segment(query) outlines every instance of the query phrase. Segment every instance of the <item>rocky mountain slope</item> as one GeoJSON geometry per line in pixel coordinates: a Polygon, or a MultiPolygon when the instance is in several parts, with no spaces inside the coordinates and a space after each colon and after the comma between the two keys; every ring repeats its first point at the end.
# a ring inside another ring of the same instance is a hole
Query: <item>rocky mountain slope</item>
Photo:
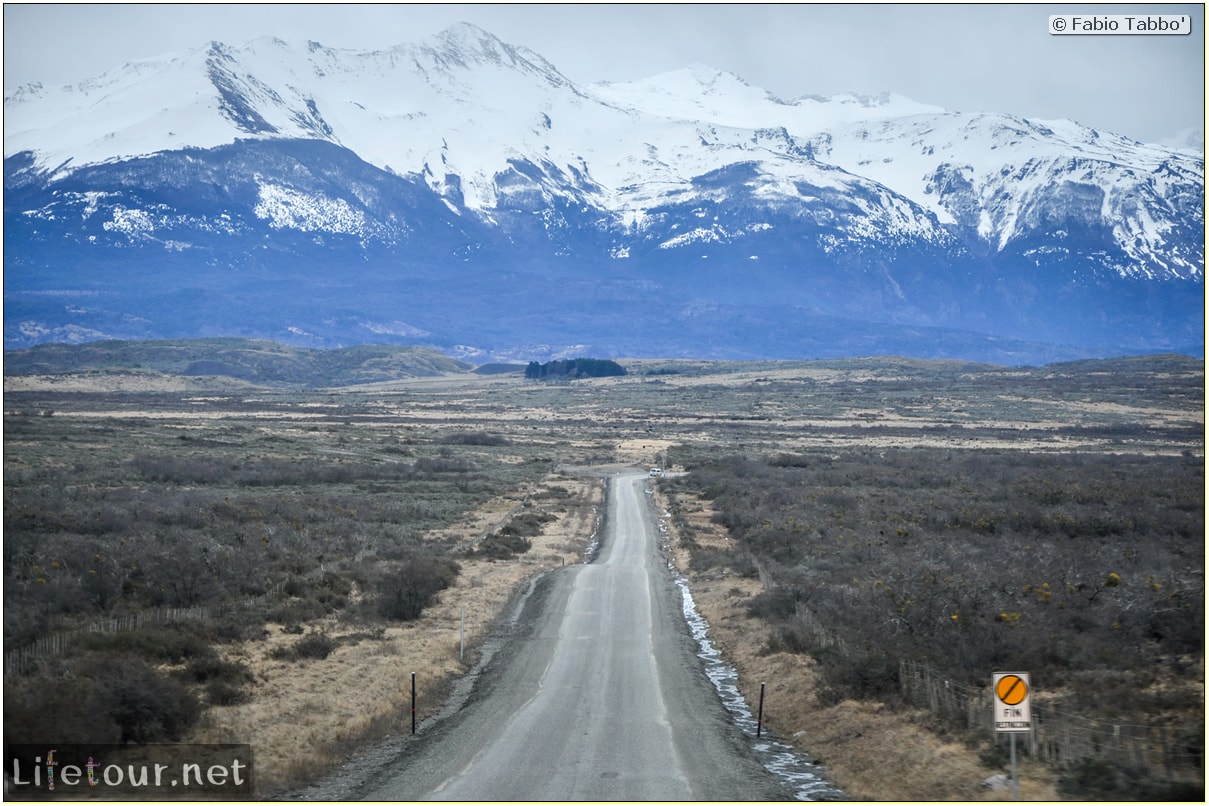
{"type": "Polygon", "coordinates": [[[1204,155],[1140,142],[1073,123],[946,111],[897,96],[778,99],[730,74],[699,65],[628,84],[576,85],[540,56],[464,23],[429,40],[376,52],[345,51],[262,38],[237,49],[216,42],[189,53],[129,64],[73,86],[25,86],[5,97],[5,347],[105,338],[264,337],[312,347],[377,342],[429,345],[476,362],[596,356],[817,357],[885,352],[1021,363],[1163,350],[1203,352],[1204,155]]]}

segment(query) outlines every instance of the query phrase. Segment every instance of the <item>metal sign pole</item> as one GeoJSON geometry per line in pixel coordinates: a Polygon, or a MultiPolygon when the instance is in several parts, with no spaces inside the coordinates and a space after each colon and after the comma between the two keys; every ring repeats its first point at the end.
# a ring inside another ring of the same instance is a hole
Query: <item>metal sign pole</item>
{"type": "Polygon", "coordinates": [[[1011,777],[1011,783],[1012,801],[1018,800],[1017,781],[1016,756],[1016,733],[1012,732],[1010,736],[1011,777]]]}
{"type": "Polygon", "coordinates": [[[997,672],[992,675],[992,687],[994,694],[994,725],[997,733],[1010,732],[1011,797],[1014,802],[1018,796],[1016,752],[1016,732],[1029,732],[1032,728],[1031,701],[1031,686],[1030,677],[1027,672],[997,672]]]}

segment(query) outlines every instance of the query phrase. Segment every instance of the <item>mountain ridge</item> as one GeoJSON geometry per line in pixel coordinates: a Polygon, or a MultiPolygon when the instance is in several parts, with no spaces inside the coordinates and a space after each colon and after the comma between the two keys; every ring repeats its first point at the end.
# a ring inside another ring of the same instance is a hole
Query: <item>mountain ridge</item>
{"type": "Polygon", "coordinates": [[[1204,158],[1059,121],[1033,121],[996,113],[946,113],[897,96],[783,100],[703,64],[625,84],[575,85],[540,55],[464,23],[420,42],[380,51],[343,51],[263,37],[237,49],[219,43],[122,68],[66,89],[22,88],[6,97],[5,175],[6,346],[111,336],[261,335],[329,346],[372,338],[375,328],[459,354],[550,360],[589,342],[605,357],[633,354],[636,346],[683,351],[694,340],[736,356],[827,343],[840,350],[896,346],[892,327],[965,333],[970,355],[985,355],[986,341],[1047,344],[1033,358],[1203,347],[1204,158]],[[183,332],[157,314],[192,286],[215,308],[214,322],[183,332]],[[771,310],[784,339],[761,337],[754,323],[734,332],[741,301],[771,310]],[[577,300],[580,323],[534,319],[541,299],[577,300]],[[647,323],[643,336],[618,336],[622,313],[603,316],[603,304],[647,323]],[[56,293],[95,294],[117,306],[57,305],[56,293]],[[681,340],[664,337],[689,309],[698,311],[681,340]],[[818,324],[829,316],[854,333],[840,340],[818,324]],[[279,294],[290,287],[321,296],[293,301],[279,294]],[[502,312],[494,301],[538,299],[502,312]],[[377,302],[356,295],[364,287],[381,291],[377,302]],[[163,276],[136,285],[157,264],[163,276]]]}

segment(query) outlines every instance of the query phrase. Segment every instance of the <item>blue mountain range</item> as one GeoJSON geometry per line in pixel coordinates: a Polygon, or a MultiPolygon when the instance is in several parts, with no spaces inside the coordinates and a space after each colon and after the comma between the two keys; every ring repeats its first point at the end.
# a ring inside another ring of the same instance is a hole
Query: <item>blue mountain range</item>
{"type": "Polygon", "coordinates": [[[421,42],[368,53],[258,39],[238,50],[215,42],[186,53],[130,64],[72,86],[25,86],[5,98],[4,333],[6,350],[47,342],[241,336],[320,348],[370,343],[427,345],[475,363],[594,357],[801,358],[880,354],[962,358],[1012,364],[1155,352],[1204,353],[1204,154],[1141,143],[1073,123],[939,110],[897,96],[778,99],[732,75],[698,65],[629,84],[576,85],[539,56],[468,24],[421,42]]]}

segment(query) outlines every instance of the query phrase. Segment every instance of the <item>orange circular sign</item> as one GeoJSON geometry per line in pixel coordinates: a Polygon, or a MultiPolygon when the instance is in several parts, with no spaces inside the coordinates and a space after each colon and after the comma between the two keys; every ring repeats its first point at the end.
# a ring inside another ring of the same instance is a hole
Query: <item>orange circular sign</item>
{"type": "Polygon", "coordinates": [[[1018,705],[1028,697],[1028,683],[1019,676],[1009,674],[1000,678],[996,687],[996,695],[1003,703],[1013,706],[1018,705]]]}

